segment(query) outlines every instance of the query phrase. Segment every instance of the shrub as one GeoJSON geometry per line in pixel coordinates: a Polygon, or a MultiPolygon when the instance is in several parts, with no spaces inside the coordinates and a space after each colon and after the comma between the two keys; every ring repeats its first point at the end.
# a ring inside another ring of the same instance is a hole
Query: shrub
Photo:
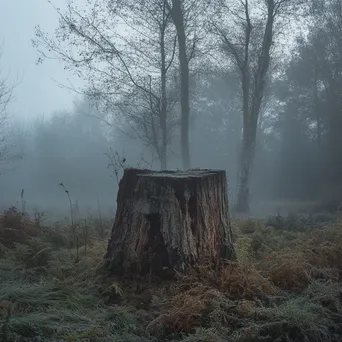
{"type": "Polygon", "coordinates": [[[221,293],[217,290],[203,285],[197,285],[196,287],[175,296],[171,299],[170,305],[167,311],[162,313],[148,324],[147,328],[147,332],[153,335],[161,338],[171,334],[186,334],[195,333],[196,329],[203,327],[212,327],[214,324],[220,326],[225,323],[229,325],[227,312],[231,302],[221,293]]]}
{"type": "Polygon", "coordinates": [[[270,279],[274,284],[282,289],[287,290],[301,290],[307,287],[310,281],[310,274],[312,266],[306,261],[305,255],[300,253],[296,253],[289,251],[289,252],[277,254],[278,253],[274,253],[270,255],[271,264],[266,272],[270,279]]]}
{"type": "Polygon", "coordinates": [[[219,288],[227,294],[230,298],[237,299],[252,299],[256,297],[262,298],[266,295],[269,295],[277,293],[278,289],[253,266],[248,266],[237,263],[231,263],[231,265],[223,270],[221,275],[219,279],[219,288]]]}
{"type": "Polygon", "coordinates": [[[20,212],[16,207],[13,206],[9,208],[1,215],[0,225],[3,227],[7,228],[11,228],[20,230],[25,228],[25,227],[29,222],[29,217],[27,213],[20,212]]]}

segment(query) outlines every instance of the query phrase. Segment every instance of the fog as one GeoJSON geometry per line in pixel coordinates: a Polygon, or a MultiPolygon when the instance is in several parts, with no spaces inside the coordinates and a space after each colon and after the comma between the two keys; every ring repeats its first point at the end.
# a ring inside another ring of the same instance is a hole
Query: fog
{"type": "MultiPolygon", "coordinates": [[[[13,0],[13,1],[0,1],[0,41],[2,54],[0,68],[2,71],[3,75],[7,77],[10,84],[16,84],[15,99],[9,106],[9,110],[17,119],[26,121],[42,115],[49,117],[53,111],[60,110],[71,110],[73,105],[73,101],[78,98],[76,93],[58,86],[58,83],[66,84],[70,82],[81,85],[83,81],[75,77],[69,72],[65,71],[62,63],[57,60],[50,60],[50,62],[37,67],[36,63],[37,57],[37,52],[32,46],[32,40],[34,37],[34,30],[36,25],[41,25],[49,32],[53,33],[58,24],[58,15],[48,1],[36,0],[29,1],[13,0]]],[[[58,0],[53,2],[56,6],[65,5],[65,0],[58,0]]]]}
{"type": "MultiPolygon", "coordinates": [[[[111,74],[113,91],[125,90],[114,100],[94,95],[98,88],[108,84],[105,62],[95,60],[93,66],[70,67],[70,63],[60,56],[59,45],[47,46],[44,36],[38,34],[40,45],[31,43],[38,36],[34,27],[38,25],[53,39],[61,34],[54,30],[60,27],[58,11],[46,1],[10,1],[0,2],[0,30],[3,40],[3,55],[0,60],[1,77],[10,85],[16,84],[10,104],[6,108],[6,129],[1,131],[1,140],[6,149],[2,157],[0,181],[0,209],[13,205],[18,206],[25,200],[25,210],[32,212],[37,208],[53,216],[63,215],[68,209],[68,200],[60,182],[67,188],[73,201],[86,213],[100,208],[111,216],[115,209],[118,181],[125,167],[139,167],[160,169],[160,159],[143,122],[138,120],[138,101],[144,101],[137,91],[122,85],[121,69],[111,74]],[[54,59],[46,59],[42,65],[35,65],[41,50],[55,50],[54,59]],[[117,103],[125,103],[125,113],[117,103]]],[[[319,20],[316,12],[309,12],[305,36],[299,31],[291,45],[285,38],[287,29],[280,25],[268,73],[262,104],[257,122],[255,156],[250,183],[251,215],[265,216],[282,212],[308,210],[322,206],[328,209],[341,201],[342,171],[342,159],[340,151],[342,122],[341,97],[341,42],[339,29],[342,17],[335,13],[330,2],[324,10],[325,19],[319,20]],[[283,61],[283,50],[291,57],[283,61]]],[[[225,51],[219,39],[208,39],[212,31],[204,35],[190,69],[190,152],[192,168],[224,169],[227,173],[230,207],[234,208],[238,191],[243,127],[241,77],[229,53],[225,51]],[[213,44],[218,46],[206,50],[213,44]]],[[[179,66],[176,53],[168,82],[168,99],[173,105],[168,124],[167,169],[182,169],[180,126],[179,66]]],[[[128,53],[136,78],[146,79],[137,63],[143,63],[141,55],[135,59],[128,53]]],[[[65,1],[53,1],[54,6],[67,10],[65,1]]],[[[66,47],[70,42],[71,36],[62,40],[66,47]]],[[[260,41],[256,34],[255,45],[260,41]]]]}

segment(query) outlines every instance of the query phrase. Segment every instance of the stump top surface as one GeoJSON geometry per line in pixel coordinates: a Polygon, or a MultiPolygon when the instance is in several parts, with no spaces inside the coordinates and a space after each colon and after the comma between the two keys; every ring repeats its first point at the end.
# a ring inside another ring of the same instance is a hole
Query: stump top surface
{"type": "Polygon", "coordinates": [[[222,170],[211,170],[191,169],[193,170],[181,171],[150,171],[152,172],[138,174],[139,176],[144,177],[165,178],[200,178],[209,177],[216,174],[223,173],[226,171],[222,170]]]}

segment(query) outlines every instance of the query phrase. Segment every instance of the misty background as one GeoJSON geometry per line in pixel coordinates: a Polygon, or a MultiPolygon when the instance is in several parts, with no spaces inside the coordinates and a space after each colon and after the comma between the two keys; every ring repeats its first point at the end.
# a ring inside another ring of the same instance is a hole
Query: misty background
{"type": "MultiPolygon", "coordinates": [[[[6,108],[6,123],[1,130],[1,142],[5,148],[2,157],[0,181],[0,209],[19,204],[23,188],[27,210],[32,212],[36,208],[51,213],[68,211],[68,205],[64,191],[59,185],[61,181],[70,192],[73,202],[88,212],[100,206],[109,213],[114,212],[119,178],[126,166],[160,169],[160,161],[156,148],[151,141],[145,121],[139,120],[147,113],[138,111],[140,94],[122,86],[122,76],[118,70],[113,76],[114,92],[123,91],[113,100],[94,95],[95,86],[105,86],[107,80],[94,68],[79,72],[59,56],[58,39],[62,39],[64,46],[71,44],[72,34],[61,38],[64,28],[59,19],[61,13],[68,12],[67,2],[62,1],[27,1],[0,1],[0,28],[3,53],[0,60],[1,79],[6,79],[8,86],[15,85],[11,101],[6,108]],[[47,58],[41,63],[41,51],[52,52],[54,59],[47,58]],[[46,36],[56,40],[56,45],[48,46],[46,36]]],[[[333,0],[311,6],[310,0],[305,3],[305,12],[295,13],[277,27],[271,65],[267,78],[267,85],[258,124],[255,158],[251,183],[251,212],[261,216],[308,206],[313,207],[342,201],[342,135],[342,22],[341,1],[333,0]]],[[[226,169],[227,173],[230,204],[232,208],[236,200],[242,131],[242,112],[240,76],[231,58],[210,28],[203,24],[202,29],[207,30],[197,46],[198,50],[191,66],[190,91],[190,148],[192,168],[226,169]]],[[[168,128],[167,169],[182,169],[180,154],[178,65],[175,59],[168,85],[170,101],[173,105],[168,128]]],[[[126,54],[131,66],[141,61],[142,52],[136,57],[132,52],[132,39],[137,37],[120,29],[121,39],[130,44],[126,54]]],[[[255,4],[256,27],[262,27],[263,16],[255,4]]],[[[139,69],[133,68],[136,77],[146,78],[139,69]]],[[[98,12],[105,16],[105,9],[99,8],[98,12]]],[[[88,10],[85,3],[80,9],[88,10]]]]}

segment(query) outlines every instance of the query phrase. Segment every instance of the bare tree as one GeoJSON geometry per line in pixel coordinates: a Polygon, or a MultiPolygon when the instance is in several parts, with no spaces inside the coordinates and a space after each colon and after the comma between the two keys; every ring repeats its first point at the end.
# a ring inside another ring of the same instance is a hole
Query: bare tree
{"type": "Polygon", "coordinates": [[[34,45],[38,47],[40,54],[39,62],[46,58],[57,57],[63,60],[68,68],[72,69],[77,75],[88,81],[86,94],[101,104],[101,108],[107,113],[113,113],[124,117],[137,136],[154,149],[160,160],[162,169],[167,169],[167,147],[171,139],[171,128],[168,123],[174,122],[175,111],[174,98],[170,99],[173,85],[172,76],[175,72],[176,34],[172,24],[170,11],[164,0],[159,0],[148,2],[141,0],[136,1],[106,0],[99,1],[89,0],[86,7],[79,7],[74,1],[69,1],[65,13],[58,9],[60,20],[56,35],[52,38],[37,27],[34,45]],[[49,55],[46,51],[53,52],[53,56],[49,55]]]}
{"type": "Polygon", "coordinates": [[[182,161],[184,169],[190,169],[190,156],[189,133],[190,104],[189,95],[189,61],[187,56],[186,43],[186,38],[184,18],[184,9],[181,0],[172,0],[172,8],[166,0],[165,0],[166,3],[171,12],[172,18],[177,31],[177,35],[179,51],[179,58],[181,81],[180,91],[181,93],[181,141],[182,161]]]}
{"type": "Polygon", "coordinates": [[[164,0],[164,2],[170,11],[175,28],[176,28],[178,44],[178,55],[180,71],[180,90],[181,112],[181,149],[183,169],[189,169],[191,164],[189,136],[190,118],[190,64],[198,50],[199,43],[203,38],[200,32],[203,31],[204,18],[203,14],[209,3],[204,1],[188,0],[164,0]]]}
{"type": "MultiPolygon", "coordinates": [[[[9,117],[8,107],[9,103],[13,100],[13,92],[16,85],[9,85],[9,81],[7,77],[3,75],[0,68],[0,167],[14,159],[15,155],[12,150],[12,146],[9,137],[9,121],[10,115],[9,117]]],[[[2,47],[0,44],[0,60],[2,55],[2,47]]]]}
{"type": "Polygon", "coordinates": [[[250,183],[254,159],[259,118],[265,93],[265,88],[270,67],[272,47],[274,42],[276,21],[291,5],[291,0],[265,0],[261,2],[250,0],[231,1],[223,0],[220,4],[219,14],[222,20],[217,22],[212,22],[212,26],[221,43],[223,50],[240,74],[240,82],[242,98],[242,109],[243,121],[241,157],[239,170],[238,189],[236,208],[237,212],[248,212],[250,199],[250,183]],[[232,26],[227,26],[228,21],[232,26]]]}

